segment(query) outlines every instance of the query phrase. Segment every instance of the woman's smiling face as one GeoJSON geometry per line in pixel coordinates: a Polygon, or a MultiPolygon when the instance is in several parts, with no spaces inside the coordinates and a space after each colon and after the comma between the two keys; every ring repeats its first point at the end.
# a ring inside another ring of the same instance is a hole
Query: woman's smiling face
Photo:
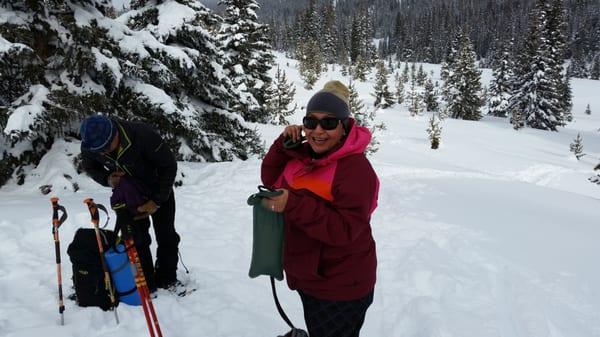
{"type": "MultiPolygon", "coordinates": [[[[327,152],[334,148],[341,140],[345,133],[341,121],[334,130],[324,130],[320,124],[317,124],[316,128],[311,129],[303,127],[306,138],[313,151],[318,154],[322,154],[327,152]]],[[[312,112],[307,116],[320,120],[327,117],[331,118],[331,115],[323,112],[312,112]]]]}

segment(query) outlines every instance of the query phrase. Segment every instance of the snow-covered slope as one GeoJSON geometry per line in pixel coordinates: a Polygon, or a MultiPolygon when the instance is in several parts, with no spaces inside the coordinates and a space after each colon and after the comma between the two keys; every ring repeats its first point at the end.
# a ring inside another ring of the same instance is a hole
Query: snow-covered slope
{"type": "MultiPolygon", "coordinates": [[[[380,264],[374,302],[368,313],[362,336],[485,337],[600,337],[600,272],[597,267],[599,257],[600,187],[587,181],[600,159],[600,81],[573,80],[575,122],[555,133],[529,129],[514,131],[505,119],[487,117],[477,122],[444,120],[441,149],[430,151],[426,131],[429,116],[410,117],[405,106],[380,111],[377,118],[388,126],[378,137],[382,144],[371,160],[381,180],[379,206],[371,220],[380,264]],[[569,145],[579,132],[583,136],[585,157],[578,162],[569,151],[569,145]],[[583,113],[588,102],[593,114],[589,116],[583,113]]],[[[184,185],[176,190],[178,208],[176,225],[182,237],[181,252],[191,274],[180,271],[179,277],[192,283],[199,289],[187,297],[179,298],[161,291],[154,302],[164,336],[249,337],[278,335],[287,329],[274,308],[267,278],[249,279],[247,275],[251,251],[251,210],[245,201],[259,183],[260,159],[212,164],[179,163],[184,185]]],[[[113,315],[94,308],[81,308],[66,300],[65,326],[60,326],[56,297],[56,277],[49,196],[40,194],[38,186],[49,184],[71,215],[60,231],[65,293],[69,293],[71,270],[65,250],[77,228],[91,226],[83,198],[92,197],[99,203],[108,203],[109,191],[73,171],[70,179],[56,173],[73,170],[64,163],[77,151],[78,143],[60,141],[21,187],[11,184],[0,189],[0,336],[149,336],[140,307],[118,306],[121,324],[116,326],[113,315]],[[80,189],[73,193],[74,181],[80,189]]],[[[298,296],[279,283],[280,298],[295,324],[304,325],[298,296]]],[[[303,89],[293,61],[279,56],[278,61],[297,86],[297,104],[303,107],[313,91],[303,89]]],[[[362,99],[371,107],[373,82],[356,83],[362,99]]],[[[282,127],[257,125],[268,145],[281,131],[282,127]]],[[[330,71],[314,86],[319,89],[328,79],[340,79],[339,68],[330,71]]],[[[437,65],[425,65],[426,72],[440,70],[437,65]]],[[[299,123],[303,112],[299,110],[292,120],[299,123]]],[[[484,82],[490,81],[490,73],[484,70],[484,82]]]]}

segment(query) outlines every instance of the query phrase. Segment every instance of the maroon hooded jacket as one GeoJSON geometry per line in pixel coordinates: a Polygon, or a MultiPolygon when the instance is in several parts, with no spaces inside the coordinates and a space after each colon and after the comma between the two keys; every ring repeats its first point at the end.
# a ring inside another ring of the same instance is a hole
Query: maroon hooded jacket
{"type": "Polygon", "coordinates": [[[263,184],[270,187],[289,189],[289,195],[284,215],[286,225],[283,262],[288,284],[291,289],[298,289],[316,298],[337,301],[355,300],[364,297],[374,289],[376,277],[376,250],[370,227],[370,217],[376,206],[379,184],[378,178],[364,153],[372,137],[368,129],[355,125],[351,118],[350,132],[340,147],[320,158],[314,160],[307,142],[297,149],[284,149],[281,135],[274,143],[262,162],[261,173],[263,184]]]}

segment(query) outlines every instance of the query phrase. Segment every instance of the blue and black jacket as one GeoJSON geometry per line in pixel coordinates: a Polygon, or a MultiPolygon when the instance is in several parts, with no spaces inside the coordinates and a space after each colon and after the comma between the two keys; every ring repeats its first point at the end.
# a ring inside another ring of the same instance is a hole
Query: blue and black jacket
{"type": "Polygon", "coordinates": [[[167,201],[171,193],[177,170],[177,162],[172,152],[162,138],[153,128],[146,124],[137,122],[130,122],[112,119],[119,133],[119,146],[117,150],[109,154],[96,153],[82,150],[82,168],[88,175],[101,185],[108,187],[108,177],[112,172],[121,171],[127,175],[135,178],[146,187],[150,194],[146,196],[159,205],[167,201]]]}

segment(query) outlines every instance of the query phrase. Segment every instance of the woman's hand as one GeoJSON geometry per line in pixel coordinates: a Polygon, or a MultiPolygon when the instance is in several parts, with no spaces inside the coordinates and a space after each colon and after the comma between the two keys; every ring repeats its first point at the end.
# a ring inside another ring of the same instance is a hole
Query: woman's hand
{"type": "Polygon", "coordinates": [[[292,139],[293,142],[297,142],[301,140],[302,134],[302,126],[300,125],[288,125],[284,130],[282,134],[284,139],[284,140],[288,137],[292,139]]]}
{"type": "Polygon", "coordinates": [[[283,191],[283,193],[277,196],[272,197],[263,199],[262,202],[263,206],[271,211],[280,213],[283,212],[286,206],[289,194],[288,190],[286,189],[277,189],[277,191],[283,191]]]}

